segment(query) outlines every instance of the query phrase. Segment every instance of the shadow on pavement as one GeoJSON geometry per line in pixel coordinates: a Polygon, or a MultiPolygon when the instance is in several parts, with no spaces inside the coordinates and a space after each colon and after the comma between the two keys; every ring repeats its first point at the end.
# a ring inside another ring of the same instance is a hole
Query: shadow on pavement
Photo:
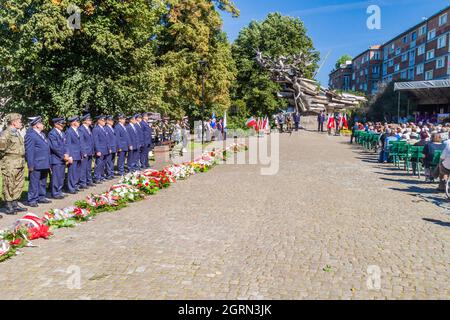
{"type": "Polygon", "coordinates": [[[433,219],[423,218],[424,221],[430,222],[440,226],[446,227],[450,227],[450,222],[445,222],[438,220],[433,219]]]}

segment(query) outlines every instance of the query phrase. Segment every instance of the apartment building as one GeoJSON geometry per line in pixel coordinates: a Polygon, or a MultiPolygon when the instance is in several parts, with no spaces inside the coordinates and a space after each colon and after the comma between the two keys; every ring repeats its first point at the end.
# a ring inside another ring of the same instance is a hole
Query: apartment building
{"type": "Polygon", "coordinates": [[[352,61],[348,61],[344,64],[340,65],[340,67],[334,70],[330,73],[329,82],[329,88],[334,89],[346,91],[350,91],[351,89],[351,80],[353,72],[352,63],[352,61]]]}
{"type": "MultiPolygon", "coordinates": [[[[377,92],[380,81],[386,82],[399,81],[416,81],[450,79],[450,73],[450,5],[444,9],[380,46],[373,46],[353,59],[352,64],[353,69],[351,83],[351,90],[360,91],[369,95],[377,92]]],[[[330,81],[336,71],[335,69],[330,75],[330,81]]]]}

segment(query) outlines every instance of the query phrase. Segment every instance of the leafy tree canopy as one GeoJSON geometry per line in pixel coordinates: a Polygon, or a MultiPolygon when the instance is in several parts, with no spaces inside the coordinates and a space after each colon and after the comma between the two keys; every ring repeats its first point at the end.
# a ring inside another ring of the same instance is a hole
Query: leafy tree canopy
{"type": "Polygon", "coordinates": [[[302,52],[310,59],[314,62],[305,72],[307,77],[312,78],[317,67],[317,63],[319,60],[319,54],[315,51],[312,40],[308,35],[303,23],[300,19],[282,15],[278,13],[270,13],[265,20],[261,22],[253,21],[241,31],[232,48],[233,57],[235,61],[238,71],[237,80],[233,89],[233,103],[240,108],[244,107],[248,115],[270,115],[287,106],[286,100],[278,98],[277,94],[281,89],[279,85],[272,81],[267,71],[263,70],[256,62],[256,50],[260,50],[264,54],[272,57],[291,56],[302,52]]]}

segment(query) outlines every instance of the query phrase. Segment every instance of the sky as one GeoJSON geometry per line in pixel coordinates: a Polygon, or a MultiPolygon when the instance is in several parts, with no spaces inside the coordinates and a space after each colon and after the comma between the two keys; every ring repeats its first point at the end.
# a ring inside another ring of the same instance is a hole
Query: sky
{"type": "Polygon", "coordinates": [[[261,21],[271,12],[279,12],[284,15],[300,18],[304,23],[309,35],[312,39],[316,50],[320,52],[321,60],[316,78],[324,87],[328,86],[328,75],[333,68],[337,60],[344,54],[348,54],[354,57],[368,48],[372,45],[384,43],[436,13],[450,4],[450,0],[380,0],[376,1],[346,0],[259,0],[233,0],[241,12],[240,18],[232,18],[228,13],[223,13],[224,25],[224,30],[228,35],[229,40],[233,42],[237,37],[241,29],[249,24],[252,20],[261,21]],[[367,8],[371,5],[378,5],[381,10],[381,30],[370,30],[367,26],[367,21],[371,14],[367,13],[367,8]]]}

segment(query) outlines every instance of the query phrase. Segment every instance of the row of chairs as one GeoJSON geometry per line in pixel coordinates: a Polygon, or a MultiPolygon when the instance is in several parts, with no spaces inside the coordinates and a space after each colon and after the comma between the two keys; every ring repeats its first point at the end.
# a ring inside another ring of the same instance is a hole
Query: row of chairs
{"type": "Polygon", "coordinates": [[[360,145],[367,151],[373,151],[377,153],[381,136],[382,135],[376,133],[361,131],[355,131],[354,135],[356,140],[356,143],[360,145]]]}
{"type": "MultiPolygon", "coordinates": [[[[389,156],[392,160],[395,166],[400,169],[403,164],[403,169],[410,173],[411,171],[416,173],[419,179],[423,171],[423,156],[424,146],[413,146],[404,141],[390,141],[388,146],[389,156]]],[[[379,151],[381,134],[379,134],[362,131],[356,131],[355,134],[356,142],[368,151],[379,151]]],[[[430,169],[433,170],[439,165],[442,151],[435,151],[430,169]]]]}

